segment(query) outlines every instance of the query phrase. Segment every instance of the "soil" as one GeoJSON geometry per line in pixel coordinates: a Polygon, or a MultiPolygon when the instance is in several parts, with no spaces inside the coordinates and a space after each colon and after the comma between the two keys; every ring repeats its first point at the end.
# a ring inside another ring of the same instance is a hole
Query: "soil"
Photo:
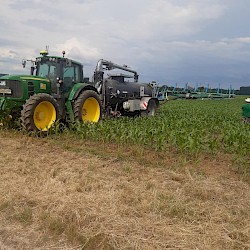
{"type": "Polygon", "coordinates": [[[233,171],[230,156],[218,155],[213,157],[204,155],[197,159],[185,159],[173,153],[161,153],[141,151],[137,151],[133,148],[125,148],[121,146],[67,139],[30,137],[26,135],[0,131],[1,144],[0,157],[0,249],[127,249],[250,249],[250,191],[249,184],[243,179],[241,175],[233,171]]]}

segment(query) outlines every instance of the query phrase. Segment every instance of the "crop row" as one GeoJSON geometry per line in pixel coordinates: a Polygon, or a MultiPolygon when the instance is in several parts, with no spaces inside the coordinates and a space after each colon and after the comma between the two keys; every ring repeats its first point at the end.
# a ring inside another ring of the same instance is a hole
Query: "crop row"
{"type": "Polygon", "coordinates": [[[104,120],[96,124],[76,124],[73,131],[81,138],[101,141],[141,145],[156,150],[163,150],[174,149],[184,153],[195,154],[203,151],[214,152],[222,151],[229,153],[235,153],[245,157],[248,153],[250,148],[250,125],[241,123],[241,107],[245,100],[241,98],[226,100],[177,100],[169,102],[161,106],[158,113],[155,117],[138,118],[131,118],[125,117],[117,119],[112,119],[104,120]]]}
{"type": "Polygon", "coordinates": [[[170,101],[160,106],[157,115],[153,117],[136,117],[132,118],[126,117],[122,117],[115,119],[107,119],[95,124],[87,124],[77,123],[64,128],[62,133],[67,134],[74,134],[77,138],[122,144],[132,145],[137,145],[144,148],[159,151],[163,151],[173,150],[178,153],[194,156],[204,152],[215,154],[220,152],[232,154],[235,158],[242,159],[243,164],[248,165],[249,169],[250,131],[250,124],[245,124],[241,122],[241,107],[244,102],[244,97],[238,97],[234,99],[212,100],[178,100],[170,101]]]}

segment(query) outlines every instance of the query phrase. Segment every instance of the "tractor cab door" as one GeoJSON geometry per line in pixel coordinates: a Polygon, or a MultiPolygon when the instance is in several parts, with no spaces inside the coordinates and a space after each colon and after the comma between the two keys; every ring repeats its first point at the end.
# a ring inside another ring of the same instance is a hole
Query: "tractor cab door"
{"type": "Polygon", "coordinates": [[[82,81],[82,71],[81,66],[74,63],[69,63],[65,62],[63,68],[63,76],[62,91],[67,97],[74,84],[82,81]]]}
{"type": "Polygon", "coordinates": [[[42,61],[42,62],[37,63],[37,71],[36,75],[42,77],[48,78],[50,80],[51,84],[51,91],[52,93],[56,93],[57,91],[57,77],[59,77],[61,75],[60,64],[59,64],[55,62],[46,61],[42,61]]]}

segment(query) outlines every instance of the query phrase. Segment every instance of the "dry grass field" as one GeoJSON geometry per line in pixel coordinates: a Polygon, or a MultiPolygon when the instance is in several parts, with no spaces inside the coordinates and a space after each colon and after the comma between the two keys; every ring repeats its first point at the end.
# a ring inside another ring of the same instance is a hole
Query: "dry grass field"
{"type": "Polygon", "coordinates": [[[204,155],[195,160],[189,160],[170,152],[152,152],[133,147],[104,143],[100,143],[64,137],[57,137],[37,138],[6,130],[0,130],[1,149],[0,156],[0,250],[19,249],[60,249],[109,250],[122,249],[126,250],[195,249],[199,250],[224,249],[250,249],[250,189],[248,180],[232,170],[230,155],[218,155],[213,158],[204,155]]]}

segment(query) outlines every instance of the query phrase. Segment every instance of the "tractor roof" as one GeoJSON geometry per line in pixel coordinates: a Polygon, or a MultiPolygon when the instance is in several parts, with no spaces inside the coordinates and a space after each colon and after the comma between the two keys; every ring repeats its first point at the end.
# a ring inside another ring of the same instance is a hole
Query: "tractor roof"
{"type": "Polygon", "coordinates": [[[69,60],[74,63],[82,66],[83,64],[77,61],[71,59],[58,56],[40,56],[35,59],[41,59],[39,58],[44,59],[48,59],[48,61],[51,57],[52,58],[51,61],[53,61],[53,59],[61,60],[64,61],[69,60]]]}
{"type": "Polygon", "coordinates": [[[65,53],[65,51],[62,52],[63,56],[50,56],[48,52],[48,50],[41,50],[40,53],[41,56],[40,56],[35,59],[47,59],[53,61],[53,59],[62,60],[62,61],[66,60],[65,61],[69,60],[74,63],[79,65],[84,66],[81,63],[71,59],[67,58],[64,57],[65,53]]]}

